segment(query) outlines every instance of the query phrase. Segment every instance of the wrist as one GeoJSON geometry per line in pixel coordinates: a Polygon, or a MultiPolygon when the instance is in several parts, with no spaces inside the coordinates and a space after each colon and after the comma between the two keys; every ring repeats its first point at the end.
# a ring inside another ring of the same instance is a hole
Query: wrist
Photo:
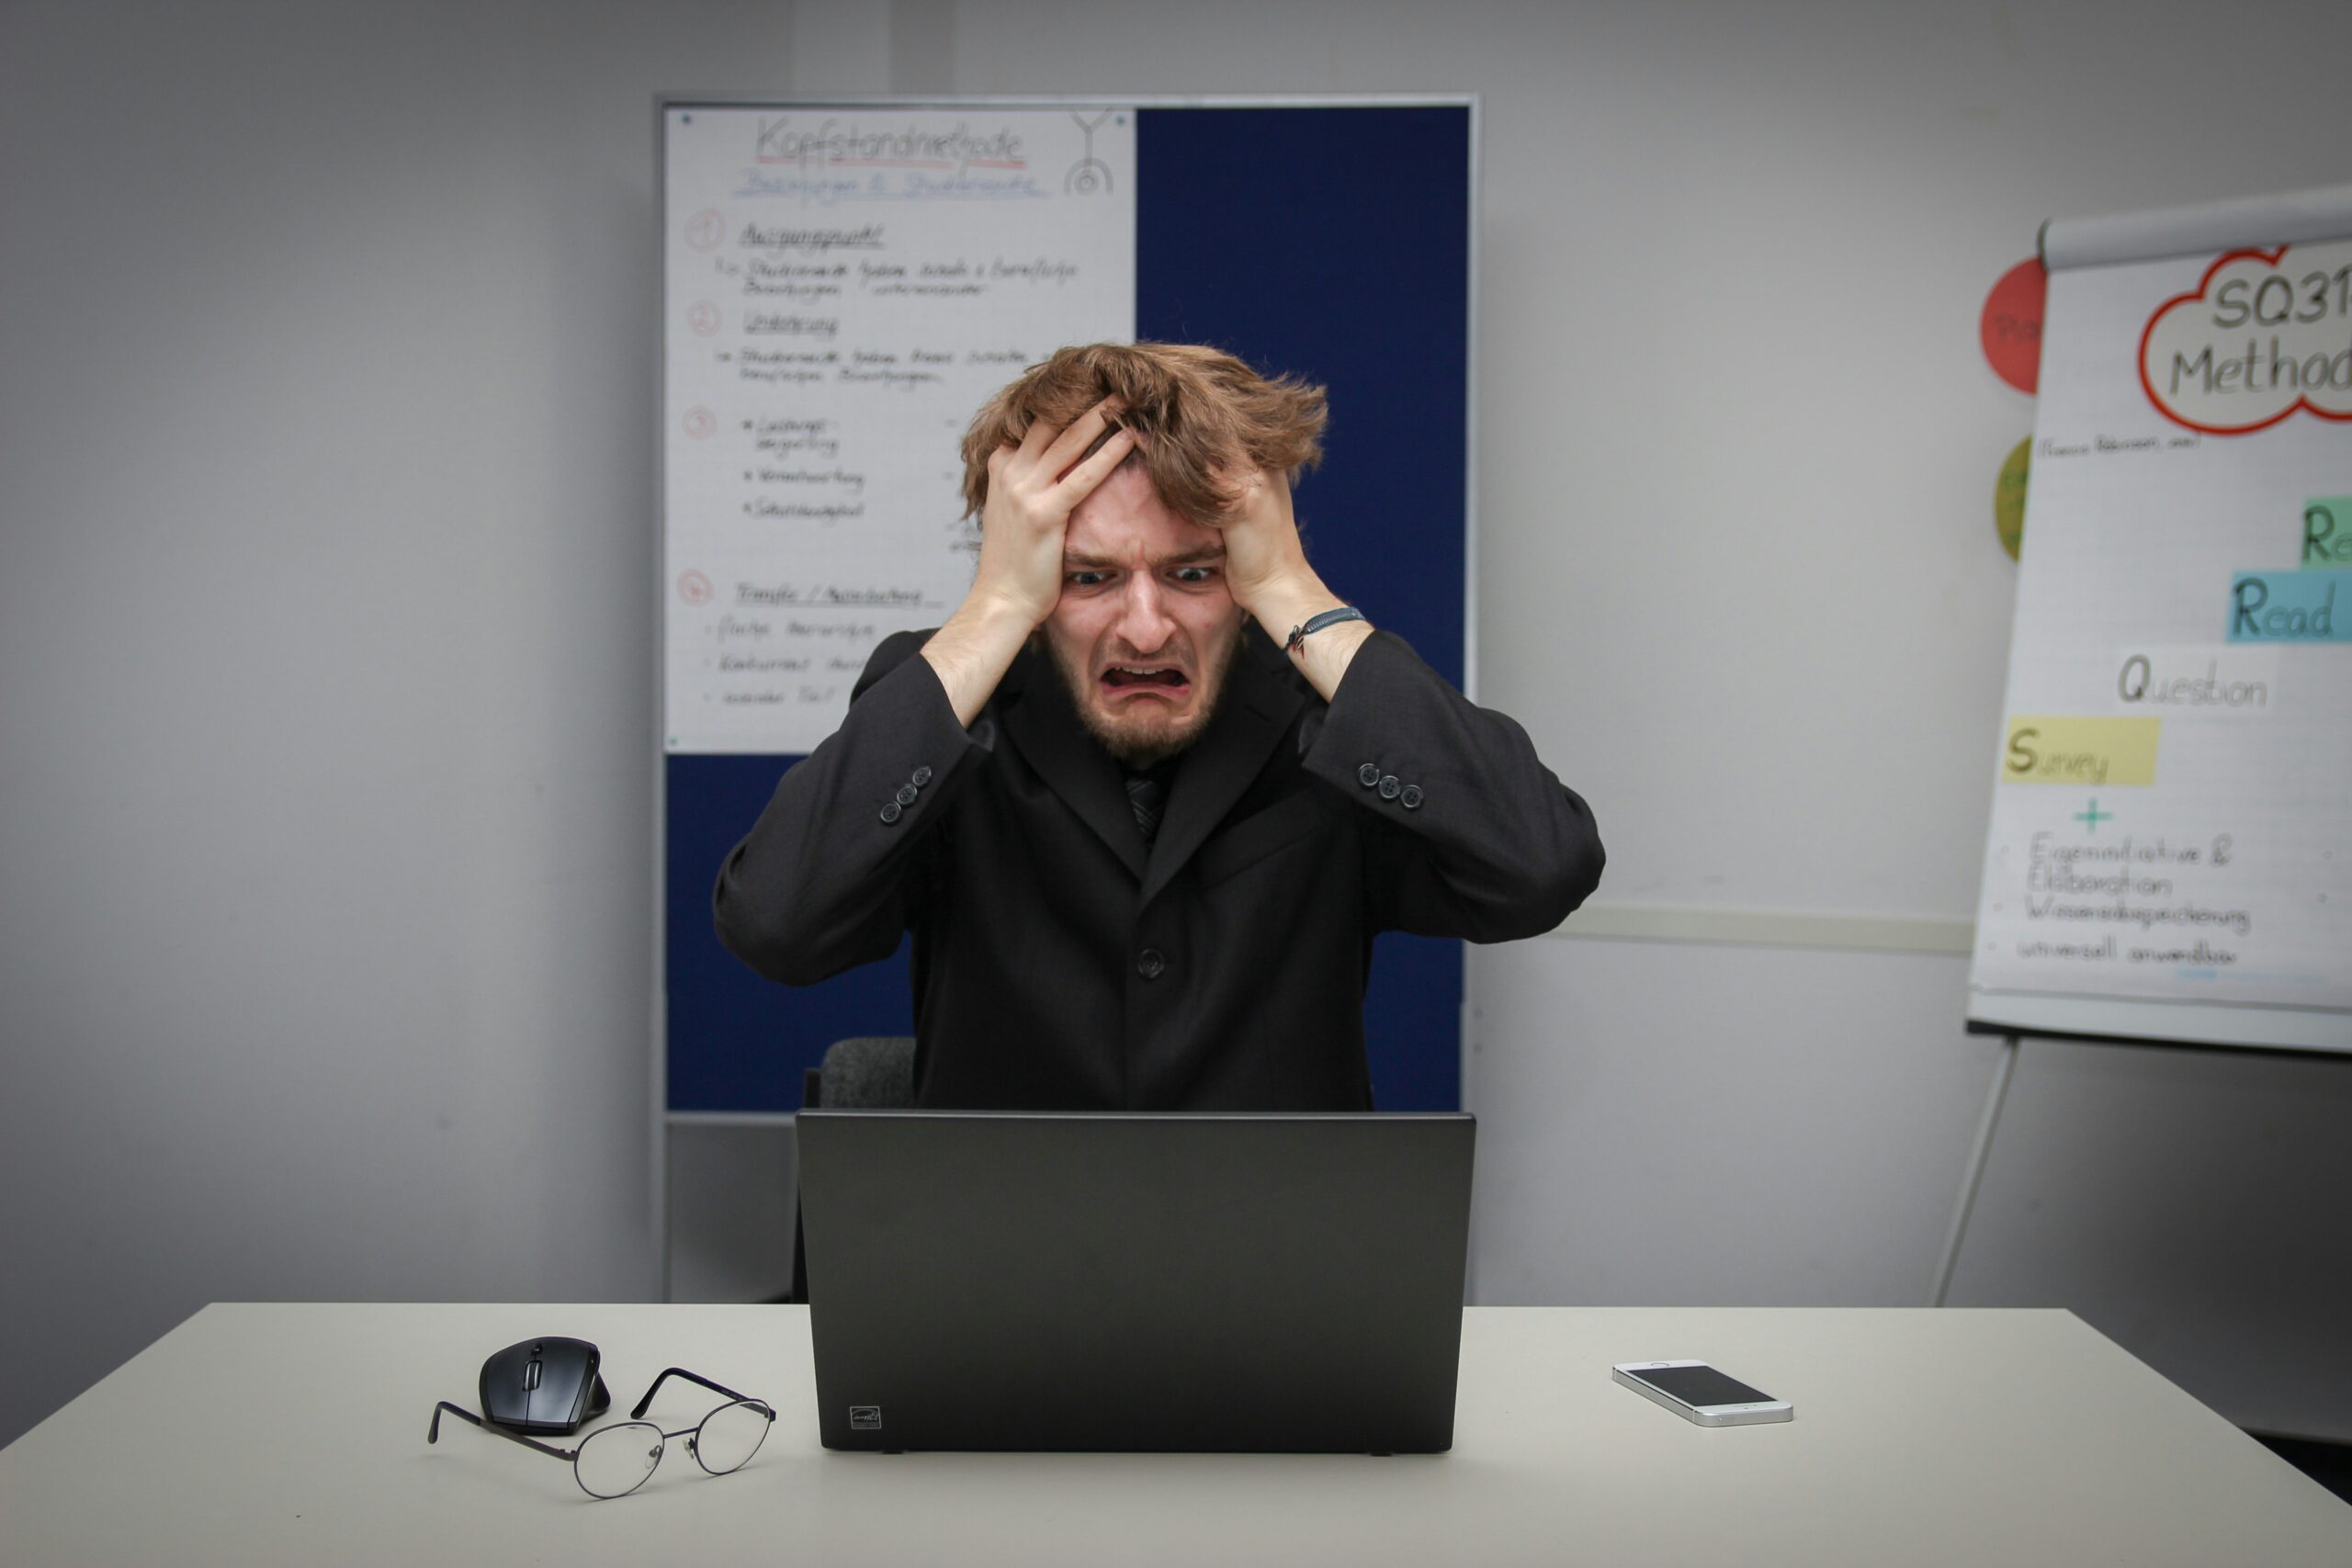
{"type": "Polygon", "coordinates": [[[1285,580],[1252,594],[1247,605],[1268,637],[1279,647],[1284,644],[1292,629],[1320,613],[1343,607],[1345,603],[1310,572],[1302,577],[1285,580]]]}
{"type": "MultiPolygon", "coordinates": [[[[1359,650],[1373,634],[1372,625],[1359,615],[1328,624],[1303,637],[1295,649],[1285,648],[1283,656],[1292,668],[1301,674],[1327,703],[1335,699],[1341,682],[1359,650]]],[[[1302,627],[1311,623],[1311,618],[1296,624],[1302,627]]]]}
{"type": "Polygon", "coordinates": [[[1310,637],[1352,624],[1368,626],[1368,617],[1361,608],[1351,605],[1342,606],[1318,613],[1295,625],[1283,642],[1283,651],[1295,655],[1301,654],[1310,637]]]}
{"type": "Polygon", "coordinates": [[[975,592],[922,647],[922,654],[938,675],[959,723],[969,728],[1023,645],[1034,626],[1022,606],[975,592]]]}
{"type": "Polygon", "coordinates": [[[965,627],[974,634],[994,639],[1022,642],[1051,615],[1055,604],[1048,603],[1041,609],[1017,596],[975,584],[949,622],[965,627]]]}

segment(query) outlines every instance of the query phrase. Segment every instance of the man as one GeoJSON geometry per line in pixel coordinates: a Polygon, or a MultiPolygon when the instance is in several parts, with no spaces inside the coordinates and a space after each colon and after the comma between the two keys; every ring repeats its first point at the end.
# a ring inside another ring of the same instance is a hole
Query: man
{"type": "Polygon", "coordinates": [[[1145,344],[1064,349],[998,395],[966,437],[967,499],[982,518],[978,562],[969,594],[941,628],[886,639],[861,677],[842,728],[784,777],[771,804],[720,872],[715,908],[721,940],[766,976],[804,985],[887,955],[912,931],[918,1104],[962,1108],[1361,1111],[1372,1107],[1361,1014],[1374,934],[1388,929],[1487,942],[1532,936],[1558,924],[1596,886],[1603,856],[1587,807],[1544,766],[1516,723],[1469,704],[1409,649],[1332,593],[1307,562],[1291,511],[1291,475],[1319,457],[1323,393],[1206,348],[1145,344]]]}

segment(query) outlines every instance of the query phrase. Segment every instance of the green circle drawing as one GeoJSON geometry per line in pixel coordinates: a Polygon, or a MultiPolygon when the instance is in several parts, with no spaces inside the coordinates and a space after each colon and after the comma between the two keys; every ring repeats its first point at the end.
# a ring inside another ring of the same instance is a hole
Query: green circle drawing
{"type": "Polygon", "coordinates": [[[1993,509],[1997,532],[2004,549],[2014,559],[2019,558],[2027,495],[2031,437],[2020,441],[2004,461],[1996,480],[1993,509]]]}

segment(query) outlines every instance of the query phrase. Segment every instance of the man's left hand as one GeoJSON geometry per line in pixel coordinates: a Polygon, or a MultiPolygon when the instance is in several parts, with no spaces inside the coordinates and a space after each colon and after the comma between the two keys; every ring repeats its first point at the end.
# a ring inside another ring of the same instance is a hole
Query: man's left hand
{"type": "Polygon", "coordinates": [[[1328,592],[1307,562],[1295,524],[1287,476],[1280,472],[1256,471],[1243,479],[1236,502],[1218,525],[1225,539],[1227,582],[1235,601],[1263,622],[1268,618],[1260,606],[1272,608],[1274,600],[1286,602],[1309,589],[1328,592]]]}
{"type": "MultiPolygon", "coordinates": [[[[1280,471],[1257,471],[1245,478],[1234,506],[1216,524],[1225,538],[1227,586],[1237,604],[1254,617],[1276,646],[1283,645],[1291,630],[1313,615],[1344,605],[1308,564],[1295,523],[1287,477],[1280,471]]],[[[1348,622],[1308,637],[1293,660],[1328,701],[1356,649],[1371,630],[1363,622],[1348,622]]]]}

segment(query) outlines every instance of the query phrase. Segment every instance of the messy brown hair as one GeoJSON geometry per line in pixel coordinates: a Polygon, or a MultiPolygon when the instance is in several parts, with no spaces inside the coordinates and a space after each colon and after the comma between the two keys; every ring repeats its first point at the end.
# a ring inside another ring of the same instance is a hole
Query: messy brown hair
{"type": "Polygon", "coordinates": [[[979,411],[962,442],[967,513],[980,514],[988,493],[989,456],[1001,447],[1018,444],[1035,421],[1063,429],[1107,396],[1117,396],[1125,406],[1118,420],[1139,438],[1128,463],[1141,462],[1160,499],[1178,515],[1204,524],[1219,518],[1238,500],[1238,480],[1252,470],[1283,470],[1292,479],[1321,459],[1320,436],[1327,420],[1325,389],[1287,374],[1269,380],[1236,356],[1205,346],[1146,342],[1065,347],[1026,371],[979,411]]]}

